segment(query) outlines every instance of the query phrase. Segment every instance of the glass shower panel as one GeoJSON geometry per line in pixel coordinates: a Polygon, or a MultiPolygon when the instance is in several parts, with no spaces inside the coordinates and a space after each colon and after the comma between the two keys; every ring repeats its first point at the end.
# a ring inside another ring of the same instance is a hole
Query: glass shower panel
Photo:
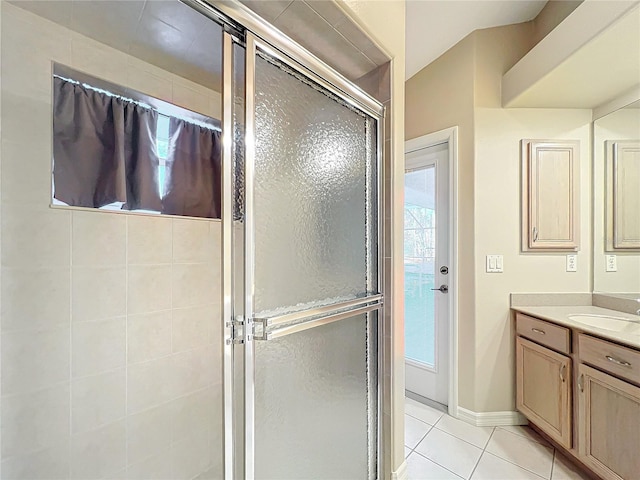
{"type": "Polygon", "coordinates": [[[369,415],[367,371],[367,314],[264,342],[255,342],[256,360],[256,437],[255,479],[306,479],[367,478],[369,415]]]}
{"type": "Polygon", "coordinates": [[[367,206],[367,195],[371,195],[372,163],[375,158],[375,121],[333,97],[311,81],[273,59],[258,55],[256,59],[255,88],[255,281],[254,311],[263,313],[274,310],[298,310],[307,308],[310,303],[329,303],[367,293],[367,260],[373,249],[367,243],[367,219],[373,212],[367,206]]]}
{"type": "Polygon", "coordinates": [[[377,313],[378,290],[377,121],[332,94],[308,77],[260,51],[255,57],[255,152],[252,200],[246,204],[253,207],[253,252],[253,281],[246,286],[253,291],[252,301],[255,341],[249,354],[254,370],[248,375],[253,409],[247,408],[253,431],[254,476],[258,479],[375,478],[377,471],[377,313]]]}

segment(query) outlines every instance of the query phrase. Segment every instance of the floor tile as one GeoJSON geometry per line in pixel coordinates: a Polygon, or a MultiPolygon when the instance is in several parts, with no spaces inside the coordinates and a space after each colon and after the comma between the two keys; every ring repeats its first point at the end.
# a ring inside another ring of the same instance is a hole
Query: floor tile
{"type": "Polygon", "coordinates": [[[405,414],[409,415],[433,426],[445,413],[434,408],[420,403],[414,400],[405,397],[405,414]]]}
{"type": "Polygon", "coordinates": [[[436,428],[468,442],[480,448],[484,448],[486,445],[493,431],[493,427],[478,427],[474,426],[445,414],[441,418],[435,426],[436,428]]]}
{"type": "Polygon", "coordinates": [[[473,480],[539,480],[542,478],[533,473],[509,462],[493,455],[490,453],[484,452],[471,478],[473,480]]]}
{"type": "Polygon", "coordinates": [[[556,451],[553,466],[551,480],[588,480],[587,476],[579,470],[579,468],[572,463],[565,457],[556,451]]]}
{"type": "Polygon", "coordinates": [[[469,478],[479,458],[482,453],[481,449],[440,430],[433,428],[427,435],[417,446],[414,453],[417,452],[441,466],[462,477],[469,478]]]}
{"type": "Polygon", "coordinates": [[[553,459],[553,449],[519,435],[515,434],[503,429],[497,428],[494,432],[486,448],[486,451],[548,479],[550,478],[553,459]]]}
{"type": "Polygon", "coordinates": [[[407,459],[407,475],[409,480],[459,480],[462,478],[449,471],[426,458],[415,452],[413,452],[407,459]]]}
{"type": "Polygon", "coordinates": [[[515,434],[519,435],[547,446],[551,447],[551,445],[534,430],[530,427],[525,425],[520,426],[514,425],[516,426],[503,426],[497,427],[503,429],[515,434]]]}
{"type": "Polygon", "coordinates": [[[432,426],[419,420],[405,414],[405,446],[406,446],[412,449],[417,445],[432,427],[432,426]]]}

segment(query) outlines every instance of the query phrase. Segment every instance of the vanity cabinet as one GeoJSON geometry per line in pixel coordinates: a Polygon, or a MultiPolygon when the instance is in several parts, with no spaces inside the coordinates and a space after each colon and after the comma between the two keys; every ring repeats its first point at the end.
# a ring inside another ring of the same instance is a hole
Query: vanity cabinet
{"type": "Polygon", "coordinates": [[[615,479],[634,480],[640,477],[640,388],[622,380],[580,363],[578,367],[578,406],[579,458],[599,475],[607,479],[615,479]]]}
{"type": "Polygon", "coordinates": [[[527,416],[541,429],[560,444],[571,449],[572,434],[571,407],[571,359],[565,356],[518,336],[516,344],[517,385],[516,392],[516,403],[517,409],[527,416]]]}
{"type": "Polygon", "coordinates": [[[568,327],[516,312],[516,407],[533,425],[554,443],[600,478],[607,480],[640,480],[640,348],[631,348],[573,327],[568,327]]]}

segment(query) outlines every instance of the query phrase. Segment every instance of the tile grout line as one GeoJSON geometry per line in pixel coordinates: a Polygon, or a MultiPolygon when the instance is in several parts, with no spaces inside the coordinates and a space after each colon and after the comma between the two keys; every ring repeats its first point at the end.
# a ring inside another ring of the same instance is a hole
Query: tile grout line
{"type": "Polygon", "coordinates": [[[502,457],[495,453],[491,452],[486,452],[486,453],[496,457],[497,458],[513,465],[534,475],[542,479],[546,478],[533,471],[508,459],[502,457]]]}
{"type": "MultiPolygon", "coordinates": [[[[429,433],[435,429],[443,433],[477,448],[480,448],[456,436],[437,428],[436,427],[437,423],[447,414],[443,413],[440,417],[435,423],[416,445],[411,451],[409,455],[415,453],[420,456],[449,472],[456,476],[460,478],[464,478],[451,470],[432,459],[427,457],[416,450],[418,445],[423,441],[429,433]]],[[[478,459],[478,463],[482,454],[482,452],[478,459]]],[[[493,431],[495,431],[495,426],[494,428],[491,435],[493,435],[493,431]]],[[[475,470],[475,466],[472,472],[472,475],[475,470]]],[[[489,440],[492,437],[490,436],[489,440]]],[[[476,464],[477,467],[477,461],[476,464]]],[[[404,414],[407,415],[409,414],[404,414]]],[[[414,418],[416,417],[411,417],[414,418]]],[[[422,422],[425,423],[427,422],[422,422]]],[[[488,440],[487,443],[488,445],[488,440]]],[[[486,449],[486,444],[485,447],[486,449]]]]}
{"type": "Polygon", "coordinates": [[[461,476],[444,466],[438,463],[434,460],[429,458],[417,451],[415,451],[416,454],[436,465],[445,470],[449,472],[459,478],[464,480],[464,477],[461,476]]]}
{"type": "Polygon", "coordinates": [[[496,430],[496,427],[493,427],[493,429],[483,448],[481,453],[469,477],[469,479],[471,479],[477,468],[480,462],[486,451],[486,449],[490,442],[496,430]]]}
{"type": "MultiPolygon", "coordinates": [[[[466,443],[479,449],[483,449],[477,445],[470,442],[453,434],[441,429],[434,426],[437,430],[456,439],[466,443]]],[[[493,434],[493,430],[489,438],[490,439],[493,434]]],[[[495,432],[495,428],[494,426],[494,430],[495,432]]],[[[486,449],[486,444],[485,447],[486,449]]]]}
{"type": "MultiPolygon", "coordinates": [[[[511,464],[516,466],[533,474],[543,479],[546,478],[541,475],[527,468],[497,454],[490,452],[486,452],[511,464]]],[[[555,447],[550,445],[546,446],[541,443],[523,436],[510,432],[504,429],[500,429],[513,435],[520,437],[542,446],[547,449],[552,449],[552,471],[553,469],[553,460],[555,457],[555,447]]],[[[495,427],[497,429],[501,427],[495,427]]]]}
{"type": "MultiPolygon", "coordinates": [[[[505,425],[502,426],[497,426],[494,428],[498,428],[513,435],[529,440],[546,447],[553,448],[551,444],[542,438],[538,440],[532,436],[521,434],[501,427],[507,426],[505,425]]],[[[538,436],[537,432],[527,425],[515,425],[521,427],[528,428],[534,432],[538,436]]]]}
{"type": "Polygon", "coordinates": [[[555,465],[555,461],[557,449],[554,446],[553,448],[553,452],[552,461],[551,470],[550,474],[549,479],[550,480],[553,478],[553,474],[555,465]]]}
{"type": "Polygon", "coordinates": [[[74,280],[73,269],[74,265],[73,260],[73,225],[75,216],[72,211],[69,216],[70,217],[69,236],[69,282],[70,286],[69,291],[69,423],[68,454],[68,467],[67,472],[71,477],[72,469],[72,445],[73,423],[72,419],[73,405],[73,321],[73,278],[74,280]]]}
{"type": "Polygon", "coordinates": [[[128,330],[129,318],[129,304],[128,306],[129,295],[129,219],[125,217],[125,321],[125,363],[124,367],[125,371],[125,416],[124,420],[125,424],[125,463],[124,470],[127,475],[129,468],[129,436],[130,438],[128,413],[129,405],[129,393],[128,389],[129,383],[129,334],[128,330]]]}

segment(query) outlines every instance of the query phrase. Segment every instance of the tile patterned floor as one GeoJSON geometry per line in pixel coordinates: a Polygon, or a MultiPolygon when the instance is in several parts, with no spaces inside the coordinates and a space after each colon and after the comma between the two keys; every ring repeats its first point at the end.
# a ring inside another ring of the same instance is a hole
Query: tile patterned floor
{"type": "Polygon", "coordinates": [[[527,427],[475,427],[428,406],[407,398],[405,405],[405,456],[407,460],[408,474],[409,480],[541,480],[589,480],[586,476],[578,471],[570,462],[531,429],[527,427]]]}

